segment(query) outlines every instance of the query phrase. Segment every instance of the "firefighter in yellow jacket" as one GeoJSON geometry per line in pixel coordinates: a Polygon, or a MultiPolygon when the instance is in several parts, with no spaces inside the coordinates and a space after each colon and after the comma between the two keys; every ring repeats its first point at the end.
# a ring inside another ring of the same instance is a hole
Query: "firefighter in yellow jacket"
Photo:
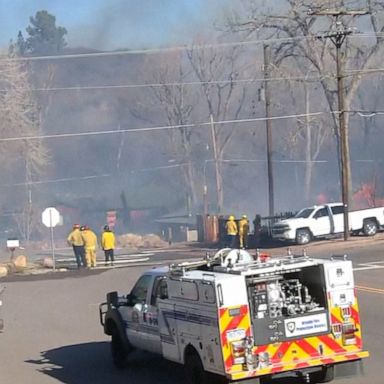
{"type": "Polygon", "coordinates": [[[96,255],[97,241],[97,237],[95,233],[86,225],[84,225],[81,229],[82,237],[84,242],[85,254],[88,268],[96,267],[96,255]]]}
{"type": "Polygon", "coordinates": [[[249,227],[249,223],[248,219],[246,215],[243,215],[238,224],[239,230],[239,236],[240,248],[243,249],[248,247],[248,239],[249,227]]]}
{"type": "Polygon", "coordinates": [[[78,268],[85,267],[86,267],[86,261],[85,256],[84,243],[80,229],[80,225],[78,224],[74,224],[72,230],[69,234],[67,238],[67,240],[68,244],[72,246],[76,260],[77,266],[78,268]]]}
{"type": "Polygon", "coordinates": [[[226,231],[227,242],[227,246],[231,248],[235,248],[236,244],[236,238],[238,231],[234,216],[230,215],[225,225],[226,231]]]}
{"type": "Polygon", "coordinates": [[[101,246],[104,251],[105,257],[105,266],[107,266],[110,260],[112,267],[114,264],[114,256],[115,240],[115,236],[108,225],[104,225],[104,231],[101,238],[101,246]]]}

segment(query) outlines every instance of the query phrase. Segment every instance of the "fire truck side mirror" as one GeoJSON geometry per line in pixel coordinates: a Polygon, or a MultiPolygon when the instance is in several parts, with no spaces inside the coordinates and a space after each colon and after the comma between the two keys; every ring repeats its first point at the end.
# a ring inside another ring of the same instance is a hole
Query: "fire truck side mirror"
{"type": "Polygon", "coordinates": [[[118,295],[117,291],[115,291],[107,293],[107,300],[108,304],[113,306],[116,307],[118,306],[118,295]]]}
{"type": "Polygon", "coordinates": [[[160,299],[168,299],[168,292],[167,285],[165,284],[160,286],[160,299]]]}
{"type": "Polygon", "coordinates": [[[132,295],[131,294],[127,294],[126,297],[126,305],[129,306],[133,306],[134,304],[132,299],[132,295]]]}

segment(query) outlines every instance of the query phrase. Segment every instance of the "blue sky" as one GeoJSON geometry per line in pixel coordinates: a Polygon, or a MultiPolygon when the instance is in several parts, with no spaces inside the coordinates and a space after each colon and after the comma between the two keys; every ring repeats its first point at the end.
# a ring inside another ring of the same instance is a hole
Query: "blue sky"
{"type": "Polygon", "coordinates": [[[56,17],[56,25],[65,27],[68,32],[67,39],[69,46],[82,46],[108,50],[109,49],[126,48],[137,49],[190,43],[196,34],[209,35],[213,24],[222,13],[226,4],[230,4],[234,0],[0,0],[0,48],[7,47],[11,38],[15,39],[19,30],[26,36],[25,28],[29,25],[29,17],[35,15],[38,10],[46,10],[56,17]]]}

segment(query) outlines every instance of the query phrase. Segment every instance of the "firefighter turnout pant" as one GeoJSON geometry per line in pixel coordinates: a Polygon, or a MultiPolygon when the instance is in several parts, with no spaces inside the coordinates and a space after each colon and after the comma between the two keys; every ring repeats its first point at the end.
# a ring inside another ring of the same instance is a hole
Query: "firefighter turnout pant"
{"type": "Polygon", "coordinates": [[[95,247],[85,247],[85,251],[87,266],[90,267],[96,267],[96,251],[95,247]]]}

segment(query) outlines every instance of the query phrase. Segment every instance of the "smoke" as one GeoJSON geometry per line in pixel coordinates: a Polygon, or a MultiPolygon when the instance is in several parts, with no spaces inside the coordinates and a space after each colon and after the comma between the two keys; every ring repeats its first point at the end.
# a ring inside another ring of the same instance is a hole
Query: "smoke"
{"type": "Polygon", "coordinates": [[[79,45],[104,50],[124,48],[129,49],[154,48],[175,45],[191,44],[198,30],[200,34],[214,34],[214,23],[221,15],[226,5],[230,4],[229,0],[212,1],[196,0],[192,2],[185,0],[134,0],[128,1],[118,0],[110,2],[89,18],[87,24],[76,26],[69,30],[68,41],[70,46],[79,45]]]}

